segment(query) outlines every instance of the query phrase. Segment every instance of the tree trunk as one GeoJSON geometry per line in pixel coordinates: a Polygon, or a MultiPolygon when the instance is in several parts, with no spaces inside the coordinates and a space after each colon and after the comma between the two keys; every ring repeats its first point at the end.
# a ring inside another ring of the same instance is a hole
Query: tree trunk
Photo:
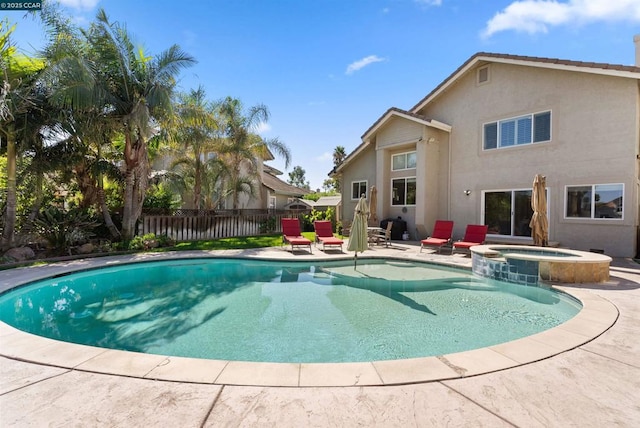
{"type": "Polygon", "coordinates": [[[101,174],[98,178],[98,187],[97,196],[99,207],[102,213],[103,218],[112,238],[119,239],[121,235],[114,223],[110,215],[110,213],[106,203],[106,201],[103,184],[103,178],[101,174]]]}
{"type": "Polygon", "coordinates": [[[7,195],[4,228],[0,243],[0,247],[4,249],[10,248],[14,245],[15,235],[16,213],[17,190],[16,177],[16,164],[17,162],[16,143],[12,132],[7,132],[7,195]]]}
{"type": "Polygon", "coordinates": [[[194,192],[194,201],[193,199],[195,209],[200,210],[201,206],[202,181],[202,168],[199,162],[200,161],[196,161],[195,174],[195,180],[193,192],[194,192]]]}
{"type": "Polygon", "coordinates": [[[27,224],[31,225],[37,216],[40,210],[42,204],[43,198],[43,177],[42,173],[37,173],[35,184],[35,200],[28,218],[27,224]]]}

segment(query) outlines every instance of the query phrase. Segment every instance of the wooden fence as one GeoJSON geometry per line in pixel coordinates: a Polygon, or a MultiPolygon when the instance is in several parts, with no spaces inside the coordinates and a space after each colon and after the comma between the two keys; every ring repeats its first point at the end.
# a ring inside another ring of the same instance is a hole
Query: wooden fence
{"type": "Polygon", "coordinates": [[[138,235],[152,233],[156,235],[165,235],[176,241],[188,241],[232,237],[253,236],[271,234],[281,232],[281,218],[300,217],[307,212],[266,212],[257,210],[253,212],[231,213],[199,213],[195,215],[165,215],[143,214],[140,219],[138,235]]]}

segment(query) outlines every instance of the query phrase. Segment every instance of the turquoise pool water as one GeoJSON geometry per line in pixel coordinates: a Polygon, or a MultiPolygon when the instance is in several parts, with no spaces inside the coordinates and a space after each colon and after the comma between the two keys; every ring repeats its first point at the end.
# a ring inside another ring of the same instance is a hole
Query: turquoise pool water
{"type": "Polygon", "coordinates": [[[530,335],[556,326],[573,317],[580,309],[580,304],[569,296],[539,287],[531,287],[479,278],[467,271],[421,263],[387,260],[359,259],[356,271],[352,261],[312,262],[291,262],[208,258],[135,263],[74,273],[23,286],[0,295],[0,320],[21,330],[59,340],[101,347],[157,354],[211,359],[280,362],[347,362],[398,359],[438,355],[485,347],[530,335]]]}

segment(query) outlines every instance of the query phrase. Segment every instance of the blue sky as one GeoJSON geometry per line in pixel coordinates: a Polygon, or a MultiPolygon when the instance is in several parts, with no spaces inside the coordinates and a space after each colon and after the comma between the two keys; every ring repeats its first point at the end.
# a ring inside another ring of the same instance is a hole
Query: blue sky
{"type": "MultiPolygon", "coordinates": [[[[302,166],[313,189],[320,188],[333,166],[332,153],[336,146],[344,146],[348,154],[361,143],[360,136],[390,107],[411,108],[471,56],[479,51],[633,65],[635,57],[633,36],[640,33],[640,0],[240,0],[144,1],[122,0],[62,0],[61,4],[80,25],[86,25],[93,20],[99,8],[104,8],[112,21],[125,23],[134,40],[150,54],[156,54],[176,43],[199,61],[181,74],[180,89],[185,91],[203,85],[211,101],[230,96],[240,99],[246,108],[261,103],[269,108],[272,117],[260,132],[265,138],[279,137],[292,151],[292,164],[287,170],[280,159],[270,164],[283,171],[282,179],[286,181],[293,166],[302,166]]],[[[24,12],[1,11],[0,20],[7,17],[18,26],[13,40],[25,53],[32,54],[43,44],[43,35],[33,18],[24,18],[24,12]]]]}

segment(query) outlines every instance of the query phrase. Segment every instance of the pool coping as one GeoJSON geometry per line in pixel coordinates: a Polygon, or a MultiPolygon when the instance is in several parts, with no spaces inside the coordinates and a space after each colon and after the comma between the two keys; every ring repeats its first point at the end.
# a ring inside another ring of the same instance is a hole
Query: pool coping
{"type": "MultiPolygon", "coordinates": [[[[81,371],[156,380],[223,385],[286,387],[331,387],[399,385],[457,379],[494,372],[540,361],[574,349],[596,338],[613,326],[619,315],[618,309],[610,302],[586,290],[553,285],[557,289],[579,300],[584,307],[575,317],[556,327],[524,338],[479,349],[437,356],[396,360],[346,363],[274,363],[210,360],[139,353],[101,348],[58,341],[27,333],[0,322],[1,356],[21,361],[81,371]]],[[[117,264],[176,258],[247,258],[266,260],[282,260],[282,256],[272,257],[251,251],[224,251],[216,252],[165,253],[138,257],[113,257],[53,265],[48,269],[20,270],[22,280],[0,283],[0,292],[49,276],[117,264]]],[[[328,258],[310,254],[314,261],[352,259],[346,255],[328,258]]],[[[427,262],[468,269],[460,264],[428,260],[427,262]]],[[[391,257],[387,255],[379,258],[408,260],[404,257],[391,257]]],[[[309,260],[309,256],[297,257],[293,260],[309,260]]]]}

